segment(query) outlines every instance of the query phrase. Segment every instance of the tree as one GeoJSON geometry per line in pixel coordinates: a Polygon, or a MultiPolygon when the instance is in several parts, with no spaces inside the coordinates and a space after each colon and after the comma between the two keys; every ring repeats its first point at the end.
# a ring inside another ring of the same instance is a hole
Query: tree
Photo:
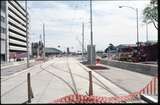
{"type": "Polygon", "coordinates": [[[153,23],[154,27],[158,30],[158,24],[157,26],[158,20],[158,0],[151,0],[149,5],[143,10],[143,14],[144,18],[143,22],[153,23]]]}

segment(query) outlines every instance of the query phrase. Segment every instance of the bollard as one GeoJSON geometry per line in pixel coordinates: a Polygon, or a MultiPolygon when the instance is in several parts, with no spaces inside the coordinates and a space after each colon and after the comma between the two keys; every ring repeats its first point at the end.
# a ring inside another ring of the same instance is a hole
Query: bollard
{"type": "Polygon", "coordinates": [[[92,71],[89,71],[89,96],[92,96],[93,94],[93,90],[92,77],[92,71]]]}
{"type": "Polygon", "coordinates": [[[28,103],[31,103],[31,97],[29,96],[31,96],[30,92],[31,94],[30,81],[30,73],[28,73],[27,76],[27,81],[28,93],[28,103]]]}
{"type": "Polygon", "coordinates": [[[31,98],[34,98],[31,86],[30,75],[30,73],[28,73],[27,76],[27,81],[28,93],[28,103],[31,103],[31,98]]]}
{"type": "Polygon", "coordinates": [[[152,96],[153,91],[152,93],[153,90],[152,89],[152,81],[154,80],[151,80],[150,85],[150,93],[152,96]]]}
{"type": "Polygon", "coordinates": [[[156,94],[156,78],[155,76],[154,81],[153,83],[155,84],[153,84],[154,88],[153,86],[154,90],[154,94],[156,94]]]}

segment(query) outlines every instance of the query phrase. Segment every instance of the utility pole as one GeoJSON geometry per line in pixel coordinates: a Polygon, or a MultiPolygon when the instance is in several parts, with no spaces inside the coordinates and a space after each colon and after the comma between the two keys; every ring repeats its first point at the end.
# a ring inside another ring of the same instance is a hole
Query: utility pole
{"type": "Polygon", "coordinates": [[[41,57],[40,56],[40,51],[41,53],[40,48],[42,41],[41,35],[40,33],[40,37],[37,48],[37,58],[41,57]]]}
{"type": "Polygon", "coordinates": [[[148,42],[148,22],[146,20],[146,42],[148,42]]]}
{"type": "Polygon", "coordinates": [[[42,37],[40,33],[40,42],[42,42],[42,37]]]}
{"type": "Polygon", "coordinates": [[[43,54],[43,58],[45,62],[45,24],[43,24],[43,39],[44,43],[43,54]]]}
{"type": "Polygon", "coordinates": [[[82,60],[83,62],[84,54],[84,23],[82,23],[82,60]]]}
{"type": "Polygon", "coordinates": [[[25,1],[26,15],[26,37],[27,51],[27,68],[29,68],[29,43],[28,38],[29,40],[28,31],[28,17],[27,4],[27,0],[25,1]]]}
{"type": "Polygon", "coordinates": [[[139,36],[138,23],[138,8],[136,8],[136,12],[137,20],[137,45],[139,48],[139,36]]]}
{"type": "Polygon", "coordinates": [[[91,34],[90,32],[91,36],[91,52],[90,50],[91,54],[90,53],[91,57],[90,55],[91,59],[90,57],[91,63],[92,66],[93,62],[93,57],[92,59],[93,55],[93,37],[92,24],[92,0],[90,0],[90,20],[91,30],[91,34]]]}

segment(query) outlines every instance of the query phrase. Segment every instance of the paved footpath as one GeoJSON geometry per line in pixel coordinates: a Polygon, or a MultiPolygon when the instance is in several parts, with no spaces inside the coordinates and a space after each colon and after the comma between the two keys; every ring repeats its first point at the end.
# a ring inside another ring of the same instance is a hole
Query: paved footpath
{"type": "MultiPolygon", "coordinates": [[[[105,66],[109,69],[97,70],[93,70],[108,80],[110,80],[110,81],[123,89],[128,92],[131,93],[135,92],[145,87],[153,78],[153,76],[146,75],[144,74],[131,71],[119,68],[114,67],[107,65],[99,64],[97,65],[105,66]]],[[[158,95],[154,95],[153,98],[157,100],[158,100],[158,95]]],[[[157,85],[157,89],[158,89],[158,83],[157,85]]],[[[159,90],[155,90],[157,91],[159,90]]]]}
{"type": "Polygon", "coordinates": [[[109,69],[97,70],[93,70],[98,73],[105,78],[112,81],[114,83],[118,85],[126,90],[131,93],[131,92],[135,92],[143,88],[152,80],[154,76],[151,76],[140,73],[135,72],[119,68],[118,68],[111,66],[99,64],[100,65],[105,66],[109,69]]]}
{"type": "MultiPolygon", "coordinates": [[[[21,71],[25,70],[27,67],[27,63],[26,62],[28,61],[22,61],[18,62],[14,62],[6,64],[2,64],[1,67],[1,79],[7,78],[6,77],[14,74],[21,71]]],[[[30,67],[39,63],[39,62],[34,60],[30,60],[29,63],[29,65],[30,67]]]]}
{"type": "MultiPolygon", "coordinates": [[[[85,95],[87,94],[89,89],[88,74],[89,69],[83,65],[79,63],[76,59],[71,57],[67,58],[68,57],[64,57],[62,58],[55,58],[48,61],[44,63],[38,64],[22,71],[14,74],[4,79],[1,79],[1,103],[23,103],[28,100],[27,99],[27,83],[26,81],[27,77],[27,73],[30,72],[31,74],[31,84],[34,96],[33,100],[32,98],[32,103],[48,103],[56,99],[67,95],[74,94],[74,92],[79,92],[77,93],[85,95]]],[[[93,71],[92,73],[93,75],[93,94],[97,96],[106,96],[108,97],[116,95],[120,96],[121,95],[128,95],[128,92],[125,91],[112,83],[97,73],[93,71]]]]}

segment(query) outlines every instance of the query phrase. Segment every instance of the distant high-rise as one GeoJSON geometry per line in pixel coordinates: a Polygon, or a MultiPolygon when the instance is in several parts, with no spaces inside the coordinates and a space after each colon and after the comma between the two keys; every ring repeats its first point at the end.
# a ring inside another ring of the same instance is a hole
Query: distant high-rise
{"type": "Polygon", "coordinates": [[[67,54],[70,54],[69,48],[67,48],[67,54]]]}
{"type": "Polygon", "coordinates": [[[29,18],[28,14],[26,19],[26,11],[22,5],[17,1],[1,1],[1,61],[8,61],[14,58],[20,57],[25,58],[26,56],[27,49],[26,36],[26,23],[30,23],[26,21],[28,17],[28,21],[29,19],[29,18]]]}

